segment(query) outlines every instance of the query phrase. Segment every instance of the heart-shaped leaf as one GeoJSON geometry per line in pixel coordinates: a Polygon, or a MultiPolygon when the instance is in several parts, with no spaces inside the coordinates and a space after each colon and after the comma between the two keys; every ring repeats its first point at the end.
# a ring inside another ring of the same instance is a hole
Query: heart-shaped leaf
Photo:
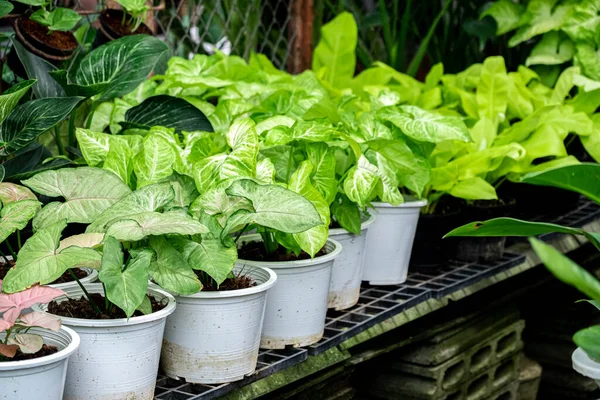
{"type": "Polygon", "coordinates": [[[135,128],[148,130],[155,126],[160,126],[168,128],[173,128],[179,133],[183,131],[189,132],[200,131],[213,132],[213,127],[207,118],[204,113],[190,103],[182,99],[166,95],[159,95],[148,98],[140,104],[128,110],[125,115],[125,121],[121,122],[121,126],[125,129],[135,128]]]}
{"type": "Polygon", "coordinates": [[[15,345],[19,346],[19,350],[24,354],[34,354],[43,348],[44,340],[40,335],[23,333],[24,334],[17,334],[8,338],[8,344],[15,345]]]}
{"type": "Polygon", "coordinates": [[[99,233],[83,233],[85,234],[74,235],[64,239],[60,241],[57,251],[61,251],[71,246],[81,247],[88,248],[95,248],[102,244],[104,239],[105,234],[99,233]]]}
{"type": "Polygon", "coordinates": [[[28,145],[32,142],[41,134],[52,128],[68,116],[81,100],[83,98],[77,97],[63,97],[61,98],[46,98],[33,100],[18,106],[10,113],[0,126],[0,155],[7,155],[12,154],[28,145]]]}
{"type": "Polygon", "coordinates": [[[128,318],[132,316],[136,310],[142,303],[146,297],[148,278],[148,271],[152,256],[152,251],[146,251],[136,252],[126,266],[124,266],[124,256],[121,248],[121,244],[112,236],[107,236],[103,250],[102,262],[99,274],[99,278],[106,288],[106,294],[109,300],[123,310],[128,318]]]}
{"type": "Polygon", "coordinates": [[[107,235],[123,241],[136,241],[141,240],[147,236],[154,236],[171,234],[188,235],[194,235],[208,232],[207,227],[187,214],[177,211],[164,212],[166,213],[150,212],[146,212],[130,216],[110,224],[107,230],[107,235]]]}
{"type": "Polygon", "coordinates": [[[61,320],[54,316],[45,312],[32,312],[19,317],[19,325],[27,327],[39,327],[51,330],[56,332],[60,330],[61,324],[61,320]]]}
{"type": "Polygon", "coordinates": [[[151,263],[150,269],[153,280],[157,283],[164,289],[177,294],[188,295],[196,293],[202,289],[202,285],[194,272],[183,256],[172,246],[167,241],[164,237],[152,237],[150,240],[150,246],[156,253],[157,259],[151,263]]]}
{"type": "Polygon", "coordinates": [[[27,188],[13,183],[3,182],[0,185],[0,200],[5,206],[10,203],[22,200],[37,200],[37,197],[27,188]]]}
{"type": "MultiPolygon", "coordinates": [[[[57,297],[65,294],[62,290],[43,286],[34,286],[28,289],[15,293],[8,294],[4,293],[0,293],[0,312],[4,313],[3,319],[11,324],[12,324],[16,321],[20,314],[21,310],[29,308],[36,304],[45,304],[57,297]]],[[[10,283],[7,278],[4,281],[3,290],[8,293],[7,287],[10,283]]],[[[13,268],[9,273],[14,270],[13,268]]]]}
{"type": "Polygon", "coordinates": [[[29,179],[21,182],[35,191],[50,197],[63,197],[66,202],[52,202],[45,206],[38,214],[34,220],[34,229],[41,229],[60,220],[66,219],[68,223],[91,223],[98,216],[124,197],[131,193],[129,187],[118,177],[112,173],[98,168],[84,167],[42,172],[29,179]]]}
{"type": "Polygon", "coordinates": [[[138,179],[138,188],[146,185],[159,182],[159,181],[168,177],[173,174],[173,167],[176,157],[175,152],[167,141],[161,137],[156,135],[149,135],[144,138],[142,151],[135,157],[133,164],[133,168],[138,179]]]}
{"type": "MultiPolygon", "coordinates": [[[[13,358],[16,354],[17,350],[19,349],[19,345],[10,345],[0,344],[0,355],[2,355],[9,358],[13,358]]],[[[2,329],[0,329],[1,333],[2,329]]]]}
{"type": "Polygon", "coordinates": [[[41,207],[41,203],[36,200],[21,200],[7,204],[0,212],[0,243],[7,239],[10,235],[18,230],[22,230],[27,224],[36,214],[41,207]]]}
{"type": "Polygon", "coordinates": [[[9,293],[20,292],[37,283],[42,284],[52,283],[62,275],[67,269],[77,267],[84,267],[99,268],[101,257],[98,252],[90,248],[84,248],[73,246],[58,251],[60,235],[66,224],[64,220],[48,226],[34,234],[31,238],[27,240],[18,254],[18,258],[16,264],[7,274],[3,282],[3,291],[9,293]]]}

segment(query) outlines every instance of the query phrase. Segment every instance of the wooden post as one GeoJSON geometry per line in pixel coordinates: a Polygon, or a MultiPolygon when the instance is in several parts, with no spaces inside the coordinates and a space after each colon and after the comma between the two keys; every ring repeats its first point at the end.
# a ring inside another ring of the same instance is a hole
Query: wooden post
{"type": "Polygon", "coordinates": [[[307,69],[311,69],[312,57],[313,28],[314,10],[314,0],[292,0],[290,7],[290,20],[288,30],[288,36],[290,43],[290,53],[288,57],[287,64],[288,72],[295,74],[300,73],[307,69]]]}

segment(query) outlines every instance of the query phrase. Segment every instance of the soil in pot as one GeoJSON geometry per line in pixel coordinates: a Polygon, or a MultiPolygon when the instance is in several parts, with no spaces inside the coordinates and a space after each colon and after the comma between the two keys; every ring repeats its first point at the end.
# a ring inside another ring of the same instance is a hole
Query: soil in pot
{"type": "Polygon", "coordinates": [[[134,31],[132,31],[133,26],[131,17],[128,13],[123,20],[124,11],[116,9],[105,9],[99,17],[100,27],[97,33],[94,43],[94,48],[111,41],[126,36],[140,34],[153,35],[153,33],[149,27],[143,23],[134,31]]]}
{"type": "Polygon", "coordinates": [[[17,38],[31,51],[40,56],[50,61],[58,61],[70,58],[75,50],[77,49],[78,43],[74,36],[71,32],[55,31],[51,32],[44,26],[35,21],[30,20],[27,16],[23,16],[16,21],[17,38]]]}
{"type": "Polygon", "coordinates": [[[17,350],[16,356],[10,359],[6,359],[5,361],[21,361],[35,359],[54,354],[58,352],[58,348],[54,346],[44,344],[41,349],[37,352],[32,354],[25,354],[20,352],[22,351],[17,350]]]}
{"type": "Polygon", "coordinates": [[[460,213],[464,207],[464,201],[452,197],[446,196],[440,200],[433,214],[422,214],[419,219],[412,251],[410,265],[413,270],[428,271],[434,270],[446,264],[447,260],[454,254],[454,250],[457,240],[453,238],[442,239],[444,235],[453,229],[461,225],[462,218],[460,213]]]}
{"type": "MultiPolygon", "coordinates": [[[[270,254],[267,254],[262,242],[247,242],[242,245],[238,251],[238,255],[239,259],[253,261],[258,261],[277,262],[286,261],[305,260],[311,258],[309,254],[303,251],[297,256],[292,252],[290,252],[282,246],[281,246],[270,254]]],[[[315,254],[315,258],[328,254],[327,253],[324,247],[315,254]]]]}
{"type": "MultiPolygon", "coordinates": [[[[220,284],[222,285],[217,286],[215,281],[211,279],[207,280],[202,279],[203,285],[202,291],[223,291],[236,290],[248,288],[258,285],[251,278],[245,275],[240,275],[232,278],[228,278],[220,284]]],[[[195,271],[199,278],[205,278],[199,273],[202,271],[195,271]]]]}
{"type": "MultiPolygon", "coordinates": [[[[124,312],[116,306],[112,306],[109,310],[105,310],[105,297],[99,293],[90,293],[90,295],[96,305],[101,308],[101,313],[96,314],[93,307],[85,296],[81,296],[79,299],[73,298],[59,302],[53,301],[48,304],[48,312],[55,315],[64,317],[84,319],[118,319],[127,318],[124,312]]],[[[167,306],[159,302],[153,297],[149,296],[151,303],[153,313],[158,312],[167,306]]],[[[137,310],[133,315],[133,317],[143,316],[144,314],[137,310]]]]}
{"type": "MultiPolygon", "coordinates": [[[[470,238],[457,238],[454,247],[455,251],[453,258],[459,261],[468,262],[482,261],[487,262],[495,261],[501,259],[503,254],[506,241],[506,237],[492,237],[470,238]]],[[[475,221],[483,221],[495,218],[506,217],[511,215],[516,203],[515,199],[510,198],[505,199],[491,200],[479,200],[470,202],[465,208],[461,225],[475,221]]]]}
{"type": "MultiPolygon", "coordinates": [[[[69,271],[64,272],[59,278],[51,283],[58,284],[65,283],[75,281],[69,272],[69,271]]],[[[14,266],[14,263],[11,259],[9,264],[4,263],[0,264],[0,280],[4,279],[9,270],[14,266]]],[[[77,268],[72,270],[79,280],[87,277],[88,273],[84,270],[77,268]]]]}

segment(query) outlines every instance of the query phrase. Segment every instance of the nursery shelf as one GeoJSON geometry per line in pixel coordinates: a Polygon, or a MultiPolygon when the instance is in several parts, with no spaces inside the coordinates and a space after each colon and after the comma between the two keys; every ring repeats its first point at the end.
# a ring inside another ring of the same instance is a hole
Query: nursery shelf
{"type": "MultiPolygon", "coordinates": [[[[228,395],[233,399],[244,399],[255,398],[297,380],[350,358],[347,349],[443,307],[451,300],[457,300],[468,296],[484,288],[530,269],[539,264],[539,260],[523,240],[514,240],[510,245],[501,260],[491,263],[466,263],[452,262],[437,272],[412,272],[405,283],[392,286],[363,286],[358,304],[347,310],[328,312],[324,337],[320,342],[303,349],[287,348],[283,350],[260,350],[257,371],[243,380],[229,384],[211,385],[192,384],[158,375],[155,399],[168,400],[206,400],[228,395]]],[[[560,216],[538,216],[536,220],[558,223],[573,227],[585,227],[596,231],[600,220],[600,207],[591,202],[581,200],[577,209],[560,216]]],[[[542,239],[551,243],[564,253],[574,250],[584,244],[585,240],[562,234],[542,235],[542,239]]]]}

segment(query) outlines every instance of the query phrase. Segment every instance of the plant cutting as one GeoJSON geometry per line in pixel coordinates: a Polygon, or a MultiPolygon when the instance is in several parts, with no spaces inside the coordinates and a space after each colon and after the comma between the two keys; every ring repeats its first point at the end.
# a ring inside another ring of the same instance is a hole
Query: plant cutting
{"type": "Polygon", "coordinates": [[[57,62],[70,59],[79,45],[72,31],[77,24],[81,18],[78,13],[70,9],[61,7],[54,7],[51,2],[43,0],[17,0],[25,5],[41,7],[32,13],[23,15],[14,20],[14,28],[17,39],[31,52],[51,62],[57,62]]]}
{"type": "Polygon", "coordinates": [[[130,35],[139,34],[153,35],[152,31],[144,22],[146,18],[146,13],[151,9],[146,0],[118,0],[115,2],[123,8],[121,9],[106,8],[100,15],[99,19],[100,25],[95,41],[95,46],[130,35]]]}
{"type": "MultiPolygon", "coordinates": [[[[523,236],[528,237],[554,232],[583,236],[600,251],[600,243],[597,232],[590,232],[582,229],[541,222],[531,222],[509,218],[499,218],[486,221],[473,222],[455,229],[447,234],[448,237],[461,236],[523,236]]],[[[590,300],[585,300],[598,309],[600,298],[600,283],[596,277],[551,246],[538,239],[531,237],[529,241],[534,251],[548,270],[560,280],[574,287],[587,296],[590,300]]],[[[577,192],[586,196],[591,200],[600,204],[600,193],[598,189],[598,176],[600,176],[600,165],[587,163],[577,165],[566,166],[528,175],[523,178],[523,182],[538,185],[557,187],[577,192]]],[[[600,339],[600,326],[592,326],[576,333],[573,339],[578,348],[572,355],[574,369],[585,376],[594,379],[600,386],[600,354],[598,350],[598,343],[600,339]]]]}
{"type": "Polygon", "coordinates": [[[33,305],[46,303],[63,294],[62,290],[41,286],[34,286],[24,291],[14,294],[0,293],[0,326],[0,394],[7,397],[50,399],[63,398],[64,382],[69,357],[76,351],[79,345],[79,336],[69,328],[61,327],[60,320],[46,313],[29,310],[33,305]]]}

